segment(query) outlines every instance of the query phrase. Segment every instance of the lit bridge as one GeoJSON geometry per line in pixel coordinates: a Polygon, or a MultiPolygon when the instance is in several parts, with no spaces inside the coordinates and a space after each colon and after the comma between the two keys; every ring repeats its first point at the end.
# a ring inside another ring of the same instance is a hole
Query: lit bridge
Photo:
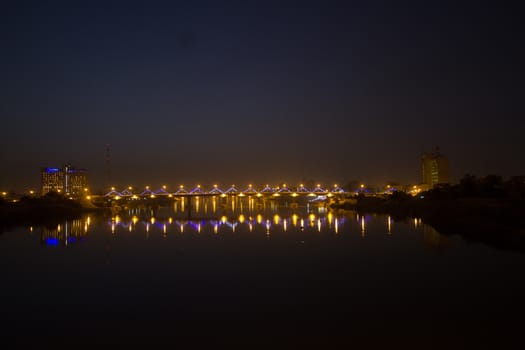
{"type": "Polygon", "coordinates": [[[119,192],[114,188],[103,196],[108,199],[129,199],[134,200],[153,198],[183,198],[195,196],[215,196],[226,197],[233,196],[242,197],[246,196],[265,197],[277,197],[282,196],[297,197],[301,196],[314,197],[324,196],[329,197],[345,195],[347,192],[336,184],[331,188],[327,188],[323,187],[319,184],[310,190],[302,184],[296,187],[288,187],[285,183],[283,186],[271,187],[267,185],[258,189],[251,185],[244,189],[240,189],[233,185],[224,191],[216,185],[207,190],[198,185],[190,190],[181,185],[176,191],[172,192],[168,191],[166,185],[155,191],[151,190],[148,185],[143,191],[134,193],[131,186],[119,192]]]}

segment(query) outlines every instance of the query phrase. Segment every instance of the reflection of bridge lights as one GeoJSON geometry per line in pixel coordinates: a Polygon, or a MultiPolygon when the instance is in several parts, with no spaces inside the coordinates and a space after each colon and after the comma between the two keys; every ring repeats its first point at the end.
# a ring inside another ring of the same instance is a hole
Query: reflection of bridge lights
{"type": "Polygon", "coordinates": [[[334,229],[336,234],[338,234],[338,220],[336,217],[335,222],[334,229]]]}
{"type": "Polygon", "coordinates": [[[221,219],[221,221],[224,225],[227,221],[227,217],[226,216],[222,216],[221,219]]]}
{"type": "Polygon", "coordinates": [[[388,216],[387,221],[387,231],[390,235],[391,233],[391,218],[392,217],[388,216]]]}
{"type": "Polygon", "coordinates": [[[215,223],[214,228],[214,233],[217,234],[218,232],[218,225],[219,224],[215,223]]]}
{"type": "Polygon", "coordinates": [[[169,217],[168,222],[170,224],[172,224],[173,220],[172,217],[169,217]]]}
{"type": "Polygon", "coordinates": [[[283,228],[286,233],[287,230],[287,221],[285,218],[283,221],[283,228]]]}
{"type": "Polygon", "coordinates": [[[280,220],[280,219],[279,215],[275,214],[273,218],[273,221],[275,225],[278,225],[280,220]]]}
{"type": "Polygon", "coordinates": [[[252,232],[253,230],[253,226],[251,222],[249,222],[249,231],[252,232]]]}
{"type": "Polygon", "coordinates": [[[139,219],[135,214],[132,218],[133,225],[134,224],[136,224],[139,220],[139,219]]]}
{"type": "Polygon", "coordinates": [[[150,220],[151,224],[154,224],[155,222],[155,218],[153,217],[152,216],[150,220]]]}
{"type": "Polygon", "coordinates": [[[260,214],[258,214],[256,220],[258,224],[261,224],[262,222],[262,215],[260,214]]]}
{"type": "Polygon", "coordinates": [[[297,224],[298,216],[295,214],[293,214],[292,217],[292,222],[293,226],[297,226],[297,224]]]}
{"type": "Polygon", "coordinates": [[[166,234],[166,224],[164,224],[163,227],[163,233],[166,234]]]}
{"type": "Polygon", "coordinates": [[[238,219],[239,223],[243,224],[245,220],[245,216],[242,214],[241,214],[238,219]]]}

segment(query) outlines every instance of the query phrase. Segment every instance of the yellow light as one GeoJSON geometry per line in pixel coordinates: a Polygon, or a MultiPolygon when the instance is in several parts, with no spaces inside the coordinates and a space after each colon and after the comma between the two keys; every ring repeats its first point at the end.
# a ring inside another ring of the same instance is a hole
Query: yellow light
{"type": "Polygon", "coordinates": [[[227,221],[227,217],[226,216],[222,216],[221,219],[221,221],[224,225],[227,221]]]}
{"type": "Polygon", "coordinates": [[[155,223],[155,219],[153,216],[150,220],[151,224],[154,224],[155,223]]]}
{"type": "Polygon", "coordinates": [[[292,197],[297,197],[297,193],[293,192],[295,193],[292,193],[292,197]]]}
{"type": "Polygon", "coordinates": [[[283,184],[283,187],[287,187],[286,184],[283,184]]]}
{"type": "Polygon", "coordinates": [[[258,214],[256,219],[258,224],[261,224],[262,222],[262,215],[260,214],[258,214]]]}
{"type": "Polygon", "coordinates": [[[293,226],[297,226],[297,224],[298,216],[295,214],[293,214],[292,217],[292,222],[293,226]]]}
{"type": "Polygon", "coordinates": [[[132,219],[133,224],[136,224],[139,220],[137,216],[133,216],[132,219]]]}
{"type": "Polygon", "coordinates": [[[121,220],[121,218],[117,215],[115,218],[115,223],[117,223],[118,224],[121,220]]]}
{"type": "Polygon", "coordinates": [[[87,192],[88,190],[88,188],[84,188],[84,191],[87,192]]]}
{"type": "Polygon", "coordinates": [[[87,195],[89,196],[86,196],[86,199],[89,200],[91,199],[91,196],[87,195]]]}
{"type": "Polygon", "coordinates": [[[6,192],[2,192],[2,195],[5,196],[8,194],[6,192]]]}
{"type": "Polygon", "coordinates": [[[165,185],[162,186],[164,190],[165,189],[168,187],[165,185]]]}
{"type": "Polygon", "coordinates": [[[304,187],[304,185],[302,184],[300,184],[300,187],[304,187]]]}
{"type": "MultiPolygon", "coordinates": [[[[120,196],[116,195],[118,196],[115,196],[115,199],[118,200],[120,199],[120,196]]],[[[60,190],[59,189],[59,191],[60,191],[60,190]]]]}
{"type": "Polygon", "coordinates": [[[138,199],[138,196],[137,195],[133,195],[132,198],[133,199],[138,199]]]}
{"type": "Polygon", "coordinates": [[[182,185],[180,185],[180,189],[183,189],[185,187],[182,185]]]}
{"type": "Polygon", "coordinates": [[[280,220],[280,219],[279,215],[275,214],[273,218],[273,221],[275,225],[278,225],[280,220]]]}
{"type": "Polygon", "coordinates": [[[261,197],[263,195],[261,193],[257,193],[256,195],[257,197],[261,197]]]}
{"type": "Polygon", "coordinates": [[[144,187],[147,189],[149,189],[149,186],[144,187]]]}
{"type": "Polygon", "coordinates": [[[361,184],[360,187],[363,188],[364,188],[364,184],[361,184]]]}
{"type": "Polygon", "coordinates": [[[34,194],[34,191],[32,190],[29,191],[30,194],[34,194]]]}
{"type": "Polygon", "coordinates": [[[277,197],[281,195],[279,193],[275,193],[274,192],[273,196],[277,197]]]}
{"type": "MultiPolygon", "coordinates": [[[[115,187],[111,187],[111,190],[114,191],[115,189],[115,187]]],[[[59,189],[59,191],[60,191],[60,190],[59,189]]]]}
{"type": "Polygon", "coordinates": [[[132,186],[129,186],[128,189],[129,190],[131,191],[132,190],[132,186]]]}
{"type": "Polygon", "coordinates": [[[198,183],[197,188],[200,188],[202,186],[199,184],[198,183]]]}
{"type": "Polygon", "coordinates": [[[309,216],[310,222],[314,222],[315,220],[315,216],[312,212],[309,216]]]}
{"type": "Polygon", "coordinates": [[[169,194],[168,197],[171,198],[173,197],[172,194],[169,194]]]}
{"type": "Polygon", "coordinates": [[[172,217],[169,217],[168,221],[170,225],[171,223],[172,225],[173,220],[172,217]]]}
{"type": "Polygon", "coordinates": [[[216,184],[214,184],[213,187],[216,188],[219,186],[216,184]]]}
{"type": "Polygon", "coordinates": [[[238,219],[238,220],[241,224],[244,223],[245,219],[245,216],[241,214],[238,219]]]}
{"type": "Polygon", "coordinates": [[[152,194],[151,193],[150,198],[155,198],[155,196],[156,195],[152,194]]]}
{"type": "Polygon", "coordinates": [[[334,184],[334,188],[338,187],[338,185],[336,184],[334,184]]]}

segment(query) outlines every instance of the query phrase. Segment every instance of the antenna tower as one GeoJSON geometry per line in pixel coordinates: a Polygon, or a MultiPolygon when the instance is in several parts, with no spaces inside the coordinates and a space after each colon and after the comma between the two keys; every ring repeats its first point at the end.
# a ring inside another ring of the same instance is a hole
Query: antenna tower
{"type": "Polygon", "coordinates": [[[106,188],[107,187],[109,188],[111,185],[111,162],[110,149],[110,145],[108,144],[106,144],[106,149],[105,160],[106,166],[107,184],[106,188]]]}

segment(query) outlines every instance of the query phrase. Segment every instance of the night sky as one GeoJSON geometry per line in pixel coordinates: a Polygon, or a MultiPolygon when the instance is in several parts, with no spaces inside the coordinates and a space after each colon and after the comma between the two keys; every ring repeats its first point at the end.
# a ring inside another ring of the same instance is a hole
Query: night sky
{"type": "Polygon", "coordinates": [[[40,166],[61,166],[68,162],[88,170],[93,189],[107,185],[106,144],[110,144],[112,185],[152,186],[206,183],[233,184],[298,183],[307,178],[327,184],[344,183],[354,179],[374,184],[394,180],[406,183],[420,182],[420,154],[437,146],[449,158],[453,182],[469,172],[480,176],[495,173],[505,177],[525,174],[525,150],[523,21],[516,7],[493,8],[481,2],[471,6],[437,1],[421,1],[417,4],[369,1],[329,2],[241,1],[224,4],[218,1],[112,2],[15,1],[2,5],[0,17],[1,166],[0,189],[38,188],[40,166]]]}

